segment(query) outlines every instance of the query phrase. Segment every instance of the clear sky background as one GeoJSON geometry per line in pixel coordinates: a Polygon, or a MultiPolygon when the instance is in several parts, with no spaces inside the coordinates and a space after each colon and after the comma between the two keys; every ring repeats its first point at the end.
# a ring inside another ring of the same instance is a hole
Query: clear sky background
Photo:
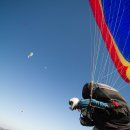
{"type": "Polygon", "coordinates": [[[109,57],[99,32],[92,15],[89,5],[88,0],[23,0],[19,1],[15,0],[1,0],[0,3],[0,126],[6,129],[15,130],[83,130],[87,129],[90,130],[93,128],[87,128],[80,125],[79,120],[79,113],[76,111],[73,112],[69,110],[68,101],[71,97],[77,97],[82,98],[81,95],[82,87],[86,82],[90,82],[92,80],[106,83],[112,85],[119,90],[129,103],[130,105],[129,96],[129,92],[130,90],[129,85],[124,82],[119,76],[109,57]],[[26,58],[31,51],[35,54],[30,59],[26,58]]]}

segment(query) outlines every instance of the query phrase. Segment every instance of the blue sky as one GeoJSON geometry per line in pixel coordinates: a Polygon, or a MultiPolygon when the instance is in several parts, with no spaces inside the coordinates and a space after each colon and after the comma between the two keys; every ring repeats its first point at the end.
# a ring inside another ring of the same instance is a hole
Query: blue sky
{"type": "Polygon", "coordinates": [[[80,125],[79,120],[79,114],[77,111],[73,112],[68,109],[68,100],[72,97],[77,97],[81,98],[82,87],[86,82],[90,82],[92,79],[112,85],[113,83],[115,88],[119,86],[119,89],[127,101],[130,97],[128,92],[130,89],[126,83],[119,77],[108,55],[94,20],[87,0],[44,0],[32,1],[26,0],[21,1],[13,0],[12,1],[6,0],[0,0],[0,60],[1,58],[0,67],[0,126],[7,129],[14,130],[67,130],[67,129],[71,130],[88,129],[80,125]],[[98,59],[97,56],[97,49],[95,44],[97,41],[101,43],[98,59]],[[26,58],[31,51],[35,54],[30,59],[26,58]],[[110,73],[111,69],[114,73],[106,78],[106,75],[110,73]],[[102,68],[106,68],[104,72],[100,73],[102,68]],[[121,89],[121,85],[126,87],[121,89]],[[118,82],[114,83],[115,79],[118,82]]]}

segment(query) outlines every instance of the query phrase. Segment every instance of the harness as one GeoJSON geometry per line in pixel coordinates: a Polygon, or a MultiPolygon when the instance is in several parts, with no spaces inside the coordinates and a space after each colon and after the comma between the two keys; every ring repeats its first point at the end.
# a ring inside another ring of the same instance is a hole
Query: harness
{"type": "MultiPolygon", "coordinates": [[[[102,84],[98,83],[94,84],[93,80],[92,82],[91,82],[88,84],[89,88],[89,97],[90,101],[88,107],[82,110],[81,109],[81,113],[80,117],[85,116],[88,118],[92,121],[93,121],[93,120],[92,116],[94,112],[95,106],[92,105],[92,98],[96,99],[100,101],[100,99],[98,99],[103,93],[103,97],[105,97],[107,98],[103,101],[106,101],[108,103],[109,107],[106,111],[108,111],[109,108],[110,111],[111,111],[111,110],[115,112],[113,113],[117,113],[118,116],[118,113],[121,113],[124,115],[126,113],[124,112],[120,109],[122,109],[122,107],[126,107],[127,105],[127,104],[124,99],[125,98],[121,98],[122,100],[122,102],[119,98],[119,100],[110,96],[109,94],[110,93],[113,92],[114,92],[118,93],[119,92],[115,89],[107,85],[102,84]],[[107,91],[103,91],[105,90],[110,90],[108,92],[109,92],[108,94],[107,92],[107,91]],[[96,96],[96,92],[98,92],[100,96],[98,96],[98,93],[96,96]],[[87,114],[84,114],[85,113],[87,114]],[[121,112],[120,111],[121,110],[121,112]]],[[[126,112],[127,115],[129,115],[129,109],[127,114],[126,112]]]]}
{"type": "Polygon", "coordinates": [[[93,122],[92,115],[92,114],[94,111],[94,107],[92,105],[93,89],[94,87],[94,83],[92,80],[89,85],[90,85],[90,99],[89,104],[87,108],[82,108],[81,111],[80,118],[85,117],[86,117],[91,121],[89,122],[93,122]]]}
{"type": "MultiPolygon", "coordinates": [[[[87,108],[83,108],[81,109],[80,118],[83,122],[83,124],[81,123],[83,125],[89,126],[96,123],[94,122],[99,120],[94,117],[96,117],[94,112],[96,112],[100,109],[96,109],[96,107],[92,105],[92,100],[93,98],[98,100],[100,101],[107,102],[109,106],[109,108],[101,110],[101,115],[103,111],[104,112],[103,117],[103,119],[110,120],[114,122],[113,120],[118,121],[117,119],[123,123],[128,123],[130,120],[130,110],[128,107],[127,109],[127,104],[123,97],[120,95],[118,95],[118,92],[117,90],[109,86],[102,84],[98,83],[94,84],[93,81],[88,84],[88,88],[89,92],[87,96],[89,97],[87,98],[86,96],[85,98],[90,100],[89,104],[87,108]],[[116,94],[117,92],[117,95],[114,94],[116,94]],[[110,91],[107,91],[108,90],[110,91]]],[[[86,92],[88,92],[87,90],[86,92]]],[[[100,116],[99,114],[98,116],[100,116]]]]}

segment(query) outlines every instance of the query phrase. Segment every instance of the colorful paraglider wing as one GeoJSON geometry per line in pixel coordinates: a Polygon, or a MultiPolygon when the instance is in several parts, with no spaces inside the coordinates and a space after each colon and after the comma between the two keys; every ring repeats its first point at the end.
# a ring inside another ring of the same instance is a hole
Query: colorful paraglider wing
{"type": "Polygon", "coordinates": [[[107,48],[112,60],[121,76],[126,82],[130,82],[130,0],[89,0],[90,5],[94,16],[97,24],[101,32],[103,38],[105,42],[107,48]]]}

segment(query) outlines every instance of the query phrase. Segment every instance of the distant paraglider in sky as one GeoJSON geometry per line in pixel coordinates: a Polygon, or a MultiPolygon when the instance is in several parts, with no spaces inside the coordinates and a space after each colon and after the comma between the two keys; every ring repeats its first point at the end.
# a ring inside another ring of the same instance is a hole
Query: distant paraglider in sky
{"type": "Polygon", "coordinates": [[[33,52],[32,52],[30,52],[27,57],[28,57],[29,60],[34,54],[33,52]]]}
{"type": "Polygon", "coordinates": [[[44,66],[44,70],[47,70],[47,66],[44,66]]]}

